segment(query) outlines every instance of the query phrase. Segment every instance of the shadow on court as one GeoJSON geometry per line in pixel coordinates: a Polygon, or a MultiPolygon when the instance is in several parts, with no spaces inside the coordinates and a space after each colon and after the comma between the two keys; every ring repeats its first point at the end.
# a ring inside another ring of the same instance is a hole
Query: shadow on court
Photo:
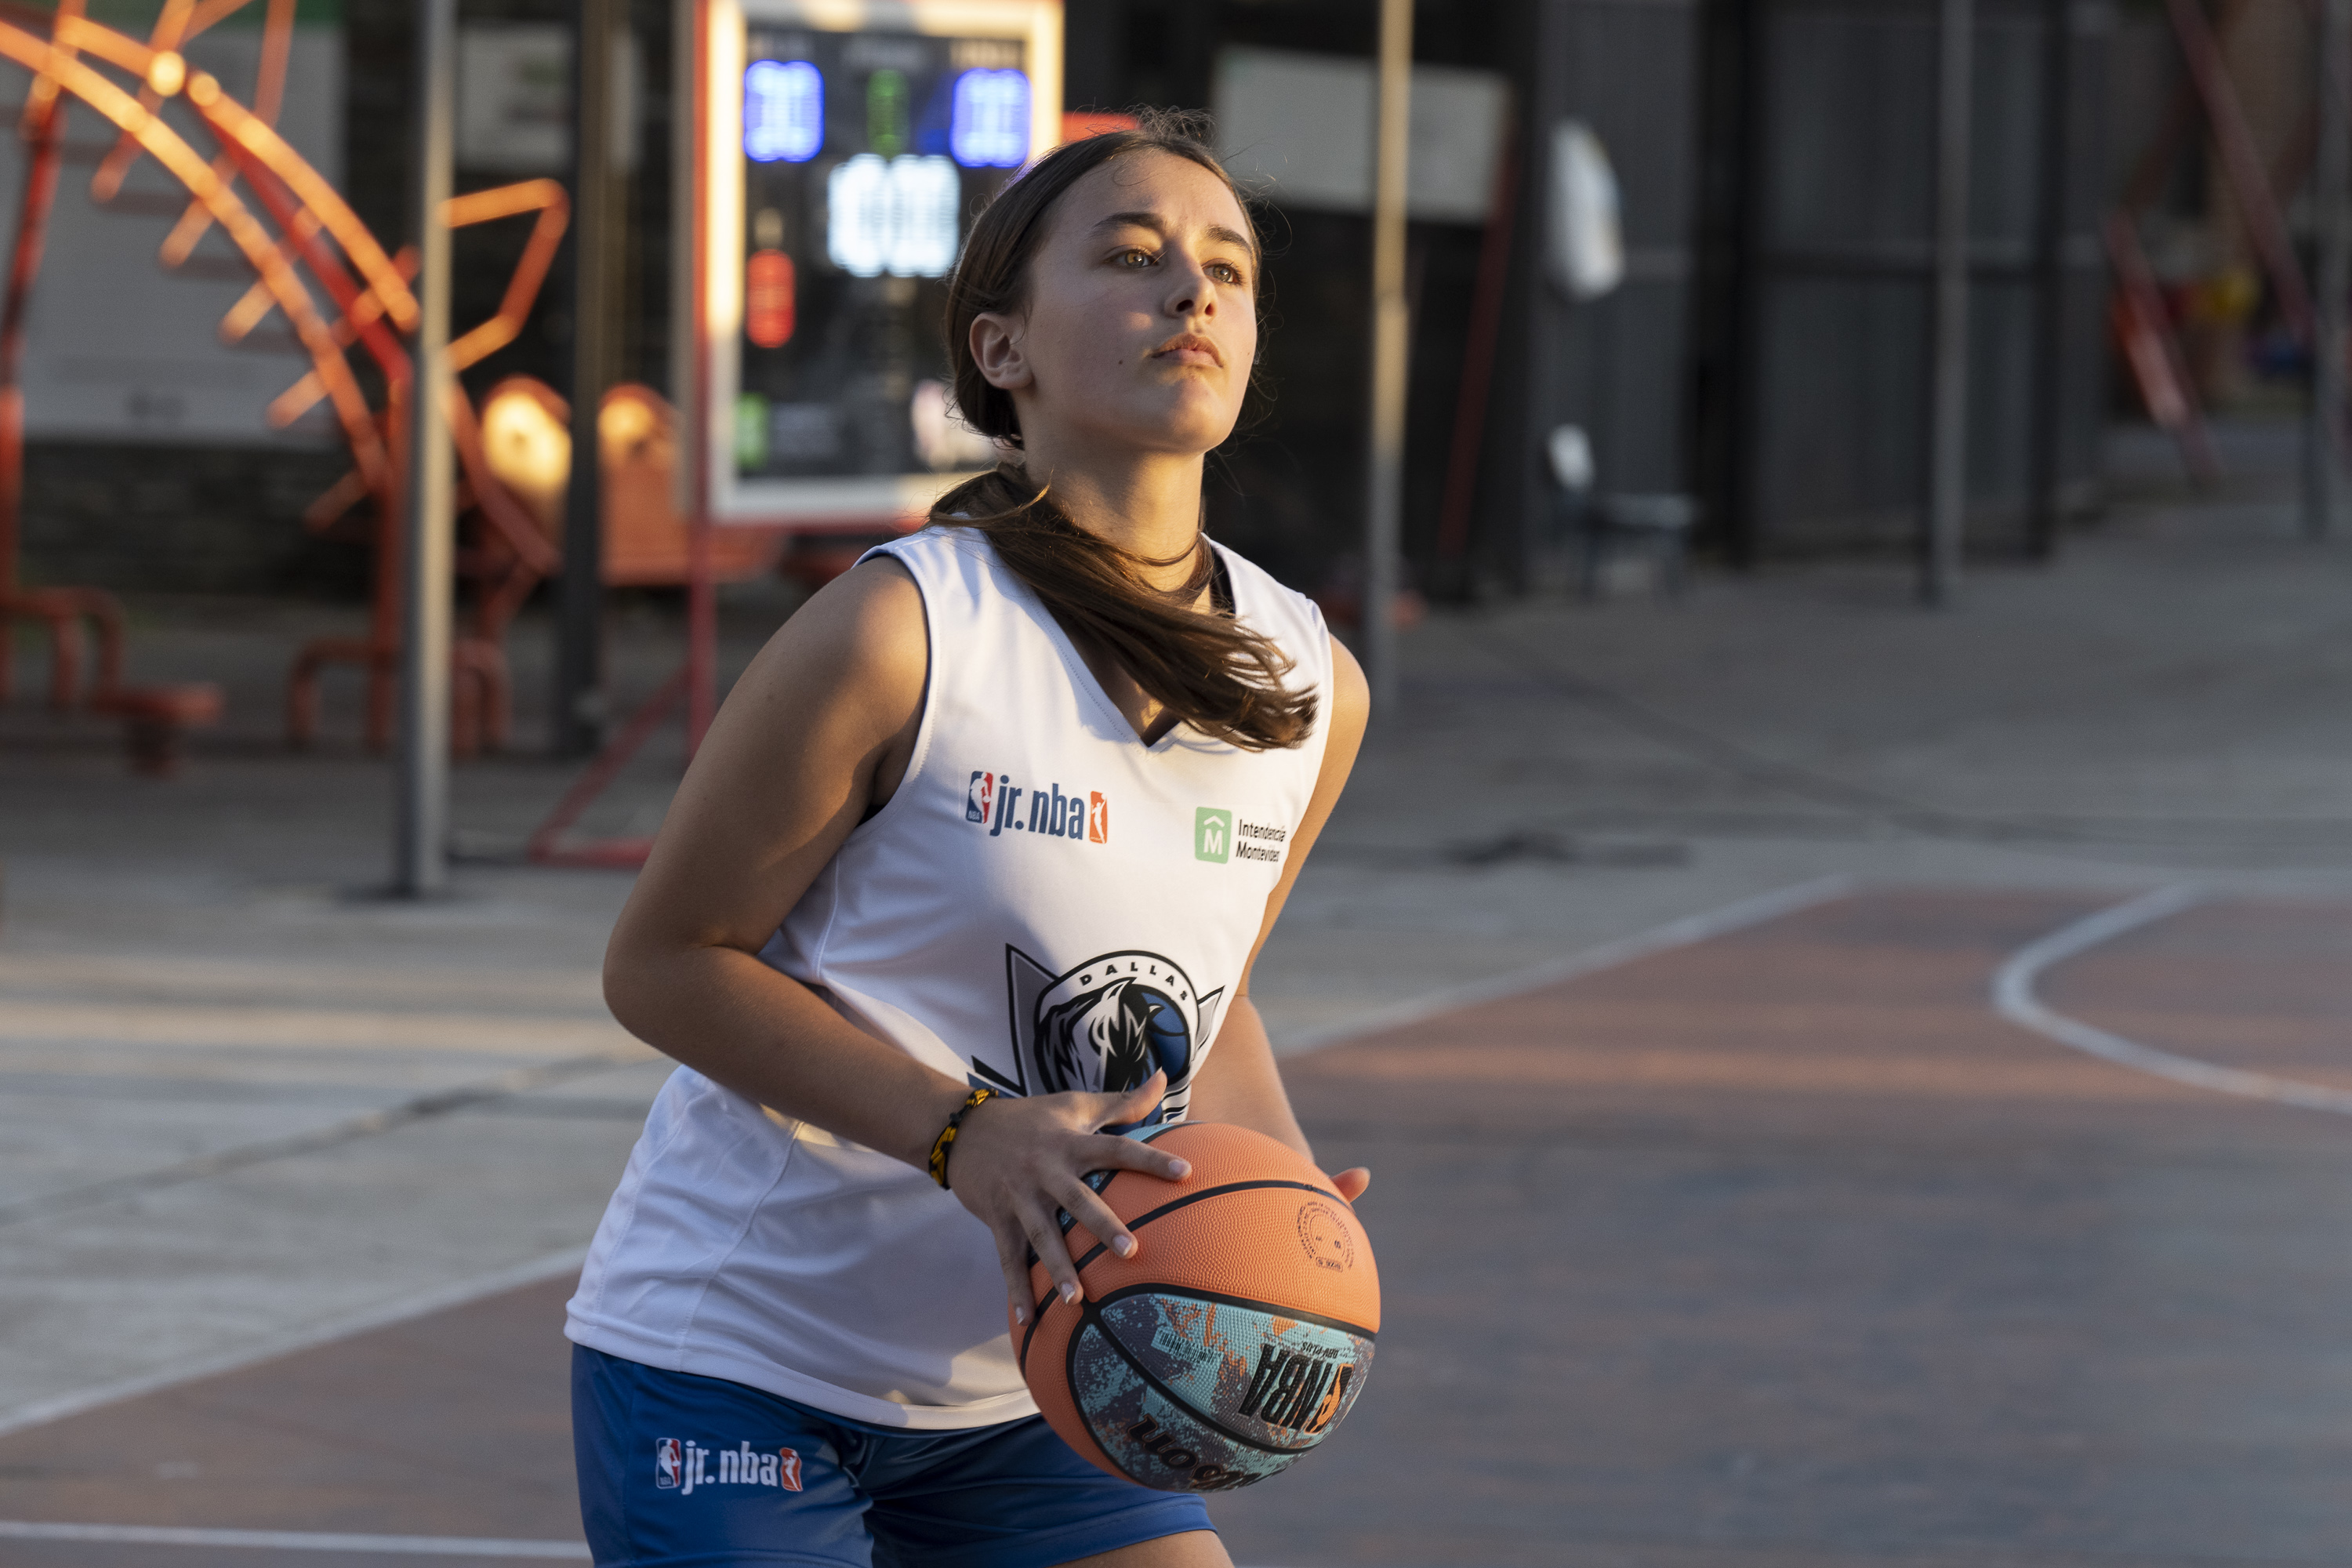
{"type": "MultiPolygon", "coordinates": [[[[1374,1379],[1346,1428],[1287,1477],[1214,1503],[1237,1563],[1267,1565],[2021,1568],[2341,1562],[2352,1531],[2352,1366],[2342,1320],[2352,1289],[2352,1122],[2190,1088],[2091,1058],[1999,1020],[1988,983],[2005,956],[2114,900],[2048,894],[1867,892],[1563,984],[1291,1059],[1285,1070],[1325,1162],[1376,1169],[1363,1210],[1381,1253],[1386,1314],[1374,1379]]],[[[576,1542],[559,1283],[532,1287],[0,1438],[0,1519],[100,1526],[100,1540],[0,1539],[5,1563],[191,1567],[507,1561],[576,1542]],[[421,1537],[405,1542],[143,1542],[139,1527],[421,1537]]],[[[2352,1085],[2352,909],[2231,900],[2191,909],[2064,963],[2040,988],[2051,1008],[2179,1056],[2313,1083],[2352,1085]]]]}

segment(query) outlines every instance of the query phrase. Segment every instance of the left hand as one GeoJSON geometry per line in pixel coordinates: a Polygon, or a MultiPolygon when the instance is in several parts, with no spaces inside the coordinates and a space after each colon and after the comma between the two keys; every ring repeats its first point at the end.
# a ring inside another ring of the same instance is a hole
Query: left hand
{"type": "Polygon", "coordinates": [[[1371,1176],[1369,1168],[1354,1167],[1329,1174],[1329,1179],[1342,1198],[1351,1205],[1359,1199],[1370,1184],[1371,1176]]]}

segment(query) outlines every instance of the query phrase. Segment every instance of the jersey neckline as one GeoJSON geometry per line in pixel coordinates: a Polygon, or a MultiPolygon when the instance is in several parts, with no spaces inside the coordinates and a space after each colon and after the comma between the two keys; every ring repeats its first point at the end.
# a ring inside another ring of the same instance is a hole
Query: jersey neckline
{"type": "MultiPolygon", "coordinates": [[[[1025,600],[1038,624],[1056,651],[1079,697],[1146,755],[1159,755],[1170,751],[1189,726],[1181,719],[1156,741],[1148,742],[1111,699],[1059,621],[1021,578],[1005,565],[982,531],[972,531],[988,551],[992,567],[1025,600]]],[[[1237,575],[1231,571],[1230,559],[1221,545],[1202,534],[1202,540],[1214,553],[1217,576],[1225,584],[1231,612],[1242,619],[1237,575]]]]}

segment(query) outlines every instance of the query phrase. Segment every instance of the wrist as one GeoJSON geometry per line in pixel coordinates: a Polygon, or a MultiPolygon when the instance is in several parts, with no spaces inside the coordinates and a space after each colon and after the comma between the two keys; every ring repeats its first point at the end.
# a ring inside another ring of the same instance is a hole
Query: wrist
{"type": "Polygon", "coordinates": [[[943,1190],[952,1190],[950,1164],[955,1149],[969,1117],[988,1101],[997,1097],[997,1091],[985,1088],[975,1088],[967,1091],[948,1113],[927,1150],[925,1166],[931,1179],[943,1190]]]}

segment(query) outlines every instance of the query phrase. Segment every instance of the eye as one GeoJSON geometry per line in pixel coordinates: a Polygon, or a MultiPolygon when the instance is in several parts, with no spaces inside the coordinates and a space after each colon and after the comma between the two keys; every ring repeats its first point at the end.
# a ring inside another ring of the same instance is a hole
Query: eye
{"type": "Polygon", "coordinates": [[[1139,248],[1129,247],[1118,253],[1115,258],[1116,264],[1122,268],[1132,268],[1152,265],[1156,258],[1148,252],[1139,248]]]}
{"type": "Polygon", "coordinates": [[[1231,262],[1218,261],[1211,264],[1207,269],[1218,281],[1235,287],[1243,286],[1245,280],[1242,269],[1231,262]]]}

